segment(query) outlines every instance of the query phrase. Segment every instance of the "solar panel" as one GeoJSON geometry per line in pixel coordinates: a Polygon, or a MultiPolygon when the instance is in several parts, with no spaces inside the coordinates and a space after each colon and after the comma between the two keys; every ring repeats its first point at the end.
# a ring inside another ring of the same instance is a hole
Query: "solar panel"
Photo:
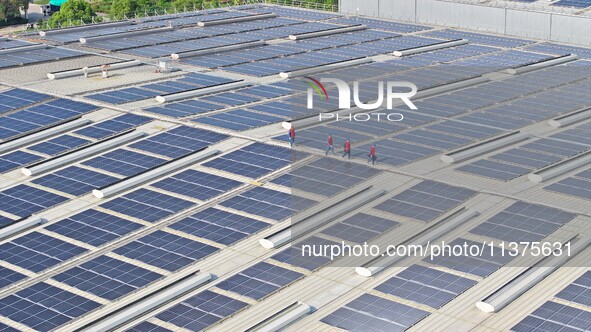
{"type": "Polygon", "coordinates": [[[43,282],[40,282],[4,298],[0,300],[0,315],[39,331],[50,331],[99,307],[100,304],[89,299],[43,282]]]}
{"type": "Polygon", "coordinates": [[[26,276],[22,274],[12,270],[5,267],[0,266],[0,288],[3,288],[14,283],[26,278],[26,276]]]}
{"type": "Polygon", "coordinates": [[[207,256],[217,251],[218,248],[196,241],[159,230],[127,244],[114,250],[115,253],[133,259],[170,271],[175,271],[207,256]]]}
{"type": "Polygon", "coordinates": [[[164,164],[167,160],[155,157],[125,149],[120,148],[83,162],[83,165],[92,167],[128,177],[135,175],[144,171],[164,164]]]}
{"type": "Polygon", "coordinates": [[[124,331],[129,332],[172,332],[172,331],[161,326],[148,322],[143,322],[130,328],[124,331]]]}
{"type": "Polygon", "coordinates": [[[259,300],[268,295],[286,286],[303,276],[302,274],[297,272],[264,262],[261,262],[251,267],[246,269],[216,285],[219,288],[230,291],[259,300]]]}
{"type": "Polygon", "coordinates": [[[33,187],[22,184],[11,188],[3,190],[0,194],[0,210],[7,212],[22,218],[64,202],[69,199],[65,197],[55,194],[33,187]]]}
{"type": "MultiPolygon", "coordinates": [[[[428,257],[423,259],[423,261],[452,269],[458,271],[482,277],[486,277],[498,270],[502,266],[512,259],[510,255],[503,253],[501,249],[497,247],[491,248],[487,246],[486,250],[478,256],[469,255],[466,253],[462,255],[455,255],[448,250],[444,250],[441,255],[434,256],[433,259],[428,257]]],[[[449,243],[450,247],[453,247],[457,245],[462,246],[466,245],[470,247],[475,245],[480,248],[484,245],[482,243],[468,240],[461,238],[459,238],[449,243]]]]}
{"type": "Polygon", "coordinates": [[[34,154],[17,150],[0,156],[0,174],[17,168],[22,166],[31,164],[43,159],[44,157],[34,154]]]}
{"type": "Polygon", "coordinates": [[[426,180],[377,205],[376,209],[411,218],[427,222],[432,221],[446,212],[458,206],[476,194],[476,192],[468,189],[456,187],[434,181],[426,180]]]}
{"type": "Polygon", "coordinates": [[[172,229],[220,243],[226,245],[230,245],[269,226],[269,224],[250,218],[239,215],[214,208],[208,208],[208,209],[198,212],[188,217],[174,223],[168,226],[172,229]]]}
{"type": "Polygon", "coordinates": [[[140,149],[145,151],[154,153],[172,158],[177,158],[206,147],[211,144],[221,141],[229,136],[202,129],[180,126],[164,132],[147,138],[131,145],[130,148],[140,149]]]}
{"type": "Polygon", "coordinates": [[[33,183],[76,196],[78,196],[89,193],[94,189],[100,188],[111,184],[119,180],[118,178],[101,173],[93,171],[76,166],[71,166],[50,174],[43,176],[32,181],[33,183]]]}
{"type": "Polygon", "coordinates": [[[115,240],[125,235],[142,228],[142,225],[130,221],[116,216],[92,209],[90,209],[67,218],[47,226],[46,229],[62,235],[97,247],[115,240]]]}
{"type": "Polygon", "coordinates": [[[545,187],[544,189],[568,195],[585,199],[591,200],[591,171],[587,170],[576,174],[573,176],[564,179],[560,181],[545,187]]]}
{"type": "Polygon", "coordinates": [[[476,284],[476,281],[433,269],[417,265],[412,265],[406,269],[376,287],[375,289],[384,293],[396,296],[419,303],[427,305],[436,309],[440,308],[466,290],[476,284]]]}
{"type": "Polygon", "coordinates": [[[280,221],[316,203],[316,202],[305,198],[261,187],[256,187],[220,203],[220,205],[237,210],[275,220],[280,221]]]}
{"type": "Polygon", "coordinates": [[[158,314],[156,318],[162,321],[193,331],[200,331],[211,325],[212,325],[237,312],[249,304],[208,290],[205,290],[158,314]]]}
{"type": "Polygon", "coordinates": [[[578,278],[564,289],[556,295],[557,298],[591,307],[591,271],[586,271],[583,275],[578,278]]]}
{"type": "Polygon", "coordinates": [[[501,212],[497,214],[470,230],[471,233],[501,240],[514,242],[527,241],[534,242],[542,239],[573,219],[577,216],[572,213],[568,213],[558,209],[518,201],[501,212]]]}
{"type": "Polygon", "coordinates": [[[133,114],[126,114],[83,128],[74,132],[77,134],[99,140],[106,138],[115,134],[120,133],[143,124],[150,122],[150,118],[133,114]]]}
{"type": "Polygon", "coordinates": [[[429,312],[373,295],[365,293],[327,316],[320,320],[324,323],[349,331],[361,332],[366,331],[404,331],[431,314],[429,312]]]}
{"type": "Polygon", "coordinates": [[[519,332],[563,331],[588,331],[591,327],[591,312],[572,307],[552,301],[548,301],[516,325],[511,328],[512,331],[519,332]]]}
{"type": "Polygon", "coordinates": [[[242,183],[237,181],[206,173],[194,170],[187,170],[169,177],[152,184],[151,186],[171,192],[205,201],[240,186],[242,183]]]}
{"type": "Polygon", "coordinates": [[[330,236],[357,243],[362,243],[367,242],[383,234],[400,225],[400,223],[392,220],[386,219],[363,213],[358,213],[327,228],[322,231],[322,233],[330,236]]]}
{"type": "Polygon", "coordinates": [[[141,188],[125,195],[114,199],[99,206],[104,208],[149,222],[156,222],[171,215],[191,207],[194,203],[150,190],[141,188]]]}
{"type": "Polygon", "coordinates": [[[58,239],[37,232],[33,232],[14,239],[11,241],[0,245],[1,259],[12,264],[34,272],[40,272],[48,268],[79,255],[88,250],[58,239]]]}
{"type": "Polygon", "coordinates": [[[132,292],[162,277],[160,274],[148,270],[144,268],[103,255],[98,257],[56,275],[52,278],[58,281],[81,290],[109,300],[114,300],[132,292]]]}
{"type": "Polygon", "coordinates": [[[203,164],[205,166],[210,167],[237,174],[253,178],[257,178],[291,164],[291,154],[290,150],[286,148],[258,143],[254,143],[246,147],[222,156],[203,164]]]}
{"type": "Polygon", "coordinates": [[[64,135],[27,147],[27,149],[38,152],[43,153],[50,156],[54,156],[67,151],[81,146],[90,143],[90,141],[77,137],[69,135],[64,135]]]}

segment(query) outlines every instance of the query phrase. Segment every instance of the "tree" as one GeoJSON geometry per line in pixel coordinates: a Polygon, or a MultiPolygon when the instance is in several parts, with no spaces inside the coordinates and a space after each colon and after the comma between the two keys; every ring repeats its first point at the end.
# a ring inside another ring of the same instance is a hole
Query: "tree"
{"type": "Polygon", "coordinates": [[[127,16],[134,16],[136,12],[145,10],[145,8],[140,8],[139,2],[136,0],[113,0],[113,1],[109,15],[111,19],[121,19],[127,16]]]}
{"type": "Polygon", "coordinates": [[[29,6],[29,1],[27,0],[17,0],[19,4],[19,6],[24,12],[25,18],[27,18],[29,6]]]}
{"type": "Polygon", "coordinates": [[[57,27],[61,24],[66,24],[71,23],[77,25],[81,22],[88,23],[92,22],[94,17],[96,21],[100,21],[100,17],[97,17],[94,11],[91,6],[87,1],[83,0],[70,0],[62,4],[59,11],[53,14],[47,22],[50,27],[53,28],[57,27]]]}
{"type": "Polygon", "coordinates": [[[202,0],[174,0],[172,3],[173,7],[180,11],[189,10],[193,10],[194,8],[198,10],[200,10],[202,6],[202,0]]]}

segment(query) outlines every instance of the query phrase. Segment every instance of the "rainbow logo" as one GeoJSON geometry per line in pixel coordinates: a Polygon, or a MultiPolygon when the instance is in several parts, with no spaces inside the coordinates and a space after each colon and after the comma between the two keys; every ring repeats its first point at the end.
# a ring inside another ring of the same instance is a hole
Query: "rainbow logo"
{"type": "Polygon", "coordinates": [[[309,80],[311,81],[307,82],[310,87],[314,89],[321,98],[324,94],[326,100],[328,100],[328,96],[327,92],[325,88],[321,82],[311,77],[307,76],[304,77],[309,80]]]}

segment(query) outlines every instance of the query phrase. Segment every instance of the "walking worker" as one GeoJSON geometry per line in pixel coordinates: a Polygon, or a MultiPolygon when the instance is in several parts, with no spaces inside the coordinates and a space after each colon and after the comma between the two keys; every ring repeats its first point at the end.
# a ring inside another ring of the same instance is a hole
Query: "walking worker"
{"type": "Polygon", "coordinates": [[[342,156],[344,159],[345,155],[348,155],[348,159],[352,158],[351,157],[351,144],[349,139],[347,139],[344,144],[344,152],[342,156]]]}
{"type": "Polygon", "coordinates": [[[336,154],[334,148],[333,143],[333,139],[331,135],[329,133],[327,141],[327,149],[325,155],[328,155],[328,152],[331,150],[334,156],[336,154]]]}
{"type": "Polygon", "coordinates": [[[375,162],[377,158],[376,153],[376,146],[374,143],[371,147],[370,152],[368,155],[368,159],[369,158],[367,162],[369,163],[371,161],[373,166],[374,164],[375,166],[375,162]]]}
{"type": "Polygon", "coordinates": [[[295,141],[295,129],[292,123],[291,129],[290,127],[288,134],[290,143],[290,146],[294,146],[293,145],[295,141]]]}

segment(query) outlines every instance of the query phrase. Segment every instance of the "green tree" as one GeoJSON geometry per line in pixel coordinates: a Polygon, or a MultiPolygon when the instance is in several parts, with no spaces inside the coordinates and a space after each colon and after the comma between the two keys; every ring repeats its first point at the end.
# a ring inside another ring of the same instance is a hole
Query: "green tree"
{"type": "Polygon", "coordinates": [[[145,8],[140,8],[139,0],[113,0],[113,1],[109,15],[111,19],[123,19],[125,16],[132,17],[136,12],[145,10],[145,8]]]}
{"type": "Polygon", "coordinates": [[[70,0],[62,4],[59,11],[53,14],[48,21],[48,25],[52,28],[58,27],[60,23],[62,25],[71,23],[75,25],[79,25],[81,21],[87,23],[92,22],[94,16],[95,21],[100,21],[100,17],[97,17],[94,11],[91,6],[87,1],[83,0],[70,0]]]}
{"type": "Polygon", "coordinates": [[[174,0],[172,3],[172,7],[177,9],[178,11],[191,10],[195,9],[200,10],[202,7],[202,0],[174,0]]]}

